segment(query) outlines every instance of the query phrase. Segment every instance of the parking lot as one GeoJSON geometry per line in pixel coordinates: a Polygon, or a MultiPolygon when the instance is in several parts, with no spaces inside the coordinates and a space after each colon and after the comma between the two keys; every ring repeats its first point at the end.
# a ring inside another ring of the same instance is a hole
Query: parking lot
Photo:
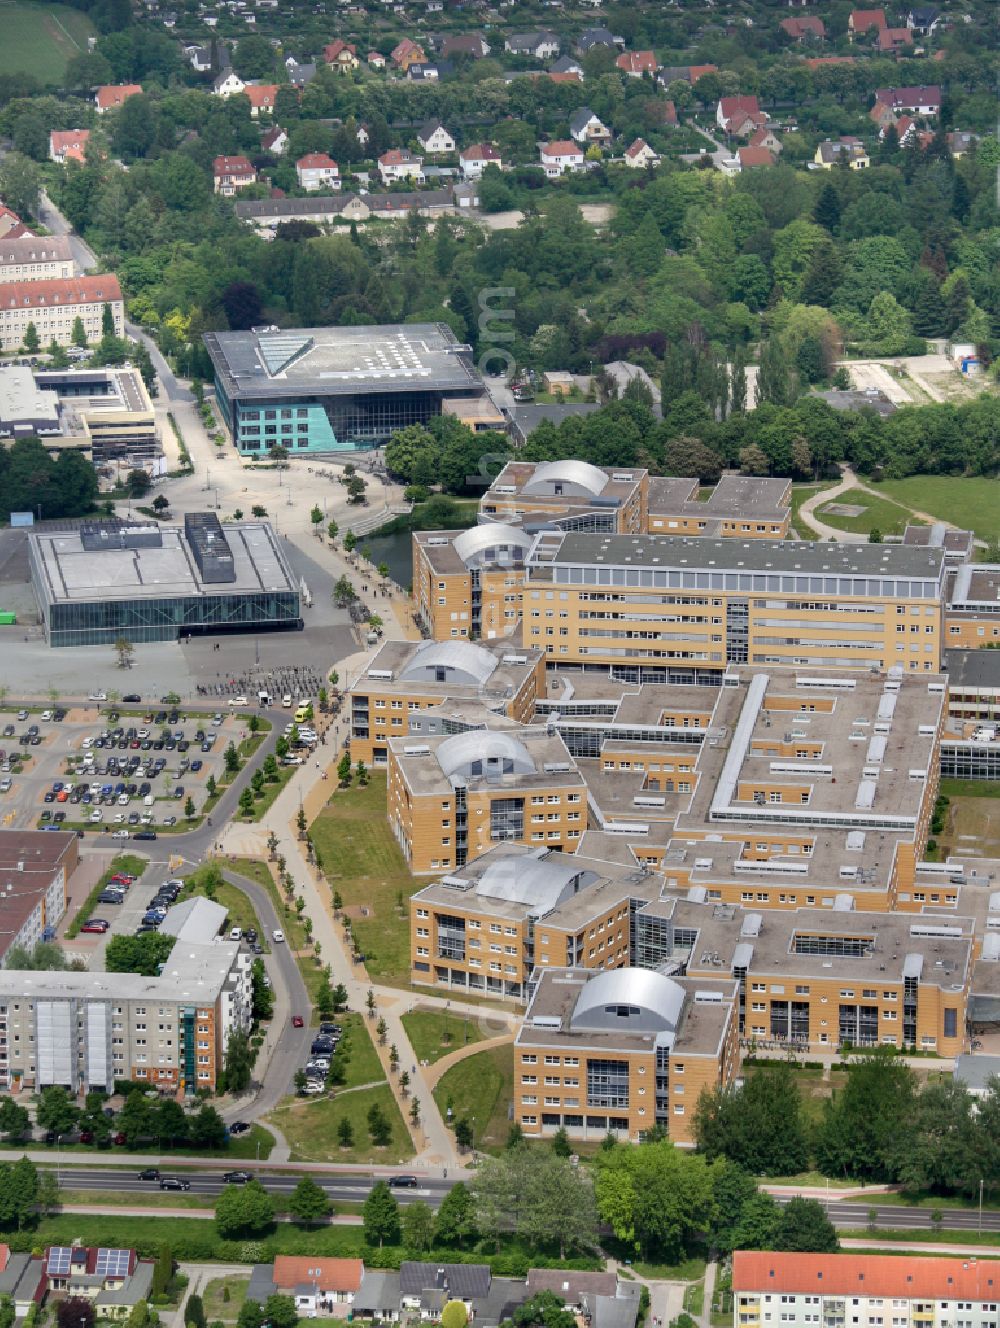
{"type": "Polygon", "coordinates": [[[248,736],[249,712],[226,707],[217,711],[186,712],[164,704],[111,707],[96,701],[86,706],[25,709],[8,704],[0,713],[0,823],[6,829],[30,829],[49,824],[114,836],[121,841],[187,829],[200,822],[211,778],[221,784],[227,748],[248,736]]]}

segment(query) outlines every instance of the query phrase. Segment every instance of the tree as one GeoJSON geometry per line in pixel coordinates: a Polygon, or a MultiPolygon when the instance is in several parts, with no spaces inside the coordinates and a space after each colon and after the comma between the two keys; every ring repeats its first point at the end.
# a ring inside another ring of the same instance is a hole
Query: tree
{"type": "Polygon", "coordinates": [[[194,818],[196,811],[194,802],[192,797],[188,795],[185,802],[184,809],[184,814],[186,819],[190,820],[194,818]]]}
{"type": "Polygon", "coordinates": [[[369,1134],[373,1145],[377,1147],[385,1147],[391,1141],[392,1133],[391,1123],[377,1101],[369,1109],[367,1116],[369,1134]]]}
{"type": "Polygon", "coordinates": [[[314,1225],[326,1220],[332,1210],[332,1206],[324,1190],[308,1176],[301,1179],[289,1199],[289,1210],[297,1221],[305,1225],[314,1225]]]}
{"type": "Polygon", "coordinates": [[[30,1122],[29,1114],[26,1108],[9,1096],[5,1096],[0,1102],[0,1130],[8,1141],[13,1141],[19,1139],[27,1132],[30,1122]]]}
{"type": "Polygon", "coordinates": [[[96,1320],[96,1309],[93,1301],[86,1297],[80,1296],[71,1296],[57,1304],[56,1319],[59,1328],[93,1328],[96,1320]]]}
{"type": "MultiPolygon", "coordinates": [[[[60,1205],[60,1192],[58,1181],[57,1172],[49,1167],[38,1172],[38,1184],[36,1201],[40,1216],[49,1217],[60,1205]]],[[[7,1328],[12,1328],[13,1319],[7,1328]]]]}
{"type": "Polygon", "coordinates": [[[265,1302],[263,1308],[263,1323],[272,1328],[297,1328],[299,1321],[294,1299],[290,1296],[277,1293],[271,1293],[265,1302]]]}
{"type": "Polygon", "coordinates": [[[248,1035],[241,1029],[233,1029],[229,1035],[226,1048],[225,1063],[226,1089],[231,1093],[244,1092],[249,1085],[252,1069],[252,1059],[248,1035]]]}
{"type": "Polygon", "coordinates": [[[206,791],[209,797],[214,797],[217,791],[217,785],[214,776],[210,774],[206,782],[206,791]]]}
{"type": "Polygon", "coordinates": [[[30,320],[26,327],[23,342],[24,350],[30,354],[36,354],[40,348],[40,338],[35,323],[30,320]]]}
{"type": "Polygon", "coordinates": [[[159,1246],[152,1276],[151,1291],[152,1296],[157,1297],[165,1295],[174,1271],[174,1261],[171,1247],[164,1243],[159,1246]]]}
{"type": "Polygon", "coordinates": [[[262,298],[259,290],[255,283],[247,281],[233,281],[222,291],[220,299],[231,330],[247,330],[259,323],[262,309],[262,298]]]}
{"type": "Polygon", "coordinates": [[[341,786],[345,787],[349,785],[351,777],[352,765],[350,754],[345,751],[338,763],[337,770],[338,780],[341,786]]]}
{"type": "Polygon", "coordinates": [[[912,1072],[888,1052],[878,1049],[851,1061],[846,1084],[826,1102],[815,1142],[816,1159],[823,1173],[884,1181],[896,1180],[901,1154],[908,1146],[908,1132],[914,1119],[915,1081],[912,1072]]]}
{"type": "Polygon", "coordinates": [[[832,182],[827,181],[820,192],[813,210],[813,219],[818,225],[822,226],[832,234],[836,233],[840,224],[841,208],[839,196],[832,182]]]}
{"type": "Polygon", "coordinates": [[[337,1136],[339,1147],[346,1149],[352,1147],[354,1140],[354,1135],[352,1123],[348,1117],[345,1116],[340,1118],[337,1125],[337,1136]]]}
{"type": "Polygon", "coordinates": [[[475,1231],[474,1208],[473,1198],[464,1182],[457,1182],[444,1197],[438,1209],[435,1225],[434,1241],[438,1244],[462,1246],[464,1242],[471,1239],[475,1231]]]}
{"type": "Polygon", "coordinates": [[[618,1238],[631,1244],[645,1257],[653,1250],[671,1259],[678,1258],[691,1240],[709,1230],[713,1209],[713,1171],[704,1156],[683,1154],[669,1141],[663,1140],[631,1148],[620,1147],[599,1153],[596,1159],[595,1189],[599,1214],[618,1238]]]}
{"type": "Polygon", "coordinates": [[[387,1183],[379,1180],[373,1187],[366,1198],[363,1208],[363,1228],[365,1243],[382,1248],[386,1242],[393,1243],[399,1238],[400,1230],[399,1206],[387,1183]]]}
{"type": "Polygon", "coordinates": [[[699,1150],[709,1158],[724,1157],[752,1174],[786,1175],[805,1170],[809,1160],[809,1140],[800,1093],[792,1069],[779,1064],[772,1068],[753,1069],[738,1088],[722,1088],[702,1094],[696,1106],[693,1127],[699,1150]]]}
{"type": "Polygon", "coordinates": [[[468,1321],[468,1312],[464,1303],[459,1300],[451,1300],[446,1303],[441,1311],[440,1320],[441,1328],[466,1328],[468,1321]]]}
{"type": "Polygon", "coordinates": [[[247,1185],[226,1187],[216,1203],[215,1216],[216,1228],[220,1237],[228,1239],[259,1235],[267,1231],[274,1219],[274,1206],[271,1197],[258,1181],[252,1180],[247,1185]]]}
{"type": "Polygon", "coordinates": [[[455,1137],[458,1147],[464,1151],[472,1147],[474,1139],[472,1123],[464,1116],[455,1122],[455,1137]]]}
{"type": "Polygon", "coordinates": [[[348,530],[345,534],[342,542],[345,550],[349,555],[353,553],[357,543],[357,538],[352,530],[348,530]]]}
{"type": "Polygon", "coordinates": [[[149,977],[157,975],[173,949],[174,937],[158,932],[152,932],[139,935],[118,934],[112,937],[105,950],[105,967],[107,972],[133,973],[149,977]]]}
{"type": "Polygon", "coordinates": [[[207,1328],[202,1298],[196,1292],[189,1296],[184,1308],[185,1324],[195,1328],[207,1328]]]}
{"type": "Polygon", "coordinates": [[[224,761],[226,772],[231,775],[238,772],[240,765],[239,756],[235,747],[231,741],[227,747],[224,754],[224,761]]]}
{"type": "Polygon", "coordinates": [[[323,512],[318,506],[314,506],[311,510],[310,514],[310,518],[313,528],[314,534],[318,537],[320,532],[319,528],[323,520],[323,512]]]}
{"type": "Polygon", "coordinates": [[[76,1124],[79,1114],[66,1089],[59,1086],[50,1086],[43,1089],[36,1114],[37,1123],[42,1128],[53,1133],[58,1137],[69,1133],[76,1124]]]}
{"type": "Polygon", "coordinates": [[[23,218],[37,217],[40,197],[40,178],[38,166],[24,155],[13,151],[6,154],[0,163],[0,194],[6,205],[23,218]]]}
{"type": "Polygon", "coordinates": [[[508,1322],[514,1328],[575,1328],[577,1320],[575,1315],[554,1292],[546,1290],[538,1293],[516,1307],[511,1318],[508,1322]]]}
{"type": "Polygon", "coordinates": [[[74,320],[71,333],[71,341],[74,346],[83,349],[87,347],[87,337],[82,319],[78,316],[74,320]]]}
{"type": "Polygon", "coordinates": [[[822,1205],[817,1200],[795,1197],[782,1207],[775,1238],[774,1248],[781,1251],[827,1253],[837,1252],[839,1248],[837,1234],[822,1205]]]}
{"type": "Polygon", "coordinates": [[[0,1225],[5,1230],[20,1230],[34,1221],[39,1185],[38,1173],[34,1164],[23,1156],[17,1163],[0,1163],[0,1225]]]}
{"type": "Polygon", "coordinates": [[[556,1132],[552,1139],[552,1150],[558,1157],[568,1158],[573,1151],[566,1131],[564,1127],[560,1127],[556,1132]]]}
{"type": "Polygon", "coordinates": [[[167,511],[170,505],[169,499],[163,494],[158,494],[152,501],[151,505],[154,511],[161,515],[167,511]]]}
{"type": "Polygon", "coordinates": [[[419,1201],[405,1206],[402,1215],[402,1234],[403,1244],[409,1249],[420,1255],[433,1246],[435,1230],[435,1220],[433,1212],[427,1203],[419,1201]]]}
{"type": "Polygon", "coordinates": [[[130,668],[132,664],[135,648],[131,641],[127,638],[123,636],[118,636],[115,641],[114,646],[118,668],[130,668]]]}
{"type": "Polygon", "coordinates": [[[562,1259],[568,1249],[588,1250],[596,1244],[597,1218],[593,1185],[589,1176],[563,1159],[550,1154],[539,1157],[522,1146],[482,1162],[471,1187],[475,1199],[476,1225],[483,1236],[498,1241],[505,1231],[536,1246],[558,1240],[562,1259]]]}
{"type": "Polygon", "coordinates": [[[762,345],[756,384],[756,400],[758,405],[767,404],[782,406],[789,404],[790,392],[788,367],[778,338],[772,337],[762,345]]]}
{"type": "Polygon", "coordinates": [[[239,813],[244,817],[252,817],[254,810],[254,792],[252,788],[248,786],[243,789],[239,798],[239,813]]]}
{"type": "Polygon", "coordinates": [[[339,532],[339,528],[338,524],[335,520],[331,520],[328,524],[327,529],[327,534],[331,544],[335,542],[339,532]]]}

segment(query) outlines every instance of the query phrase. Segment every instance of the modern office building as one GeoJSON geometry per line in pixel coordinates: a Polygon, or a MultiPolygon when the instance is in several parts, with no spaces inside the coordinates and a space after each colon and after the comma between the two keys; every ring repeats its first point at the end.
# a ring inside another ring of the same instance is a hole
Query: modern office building
{"type": "Polygon", "coordinates": [[[695,893],[664,896],[640,908],[634,916],[634,964],[697,978],[730,977],[739,984],[739,1027],[744,1046],[774,1045],[806,1055],[864,1047],[889,1046],[951,1057],[962,1052],[966,1039],[968,1001],[977,948],[975,919],[948,910],[911,915],[855,912],[847,906],[782,912],[713,903],[695,893]]]}
{"type": "Polygon", "coordinates": [[[40,531],[29,534],[29,555],[33,584],[49,646],[112,645],[120,636],[134,642],[173,640],[192,635],[251,633],[302,629],[298,585],[272,527],[264,522],[219,523],[214,513],[188,513],[183,528],[163,525],[131,526],[113,522],[94,522],[69,532],[40,531]]]}
{"type": "Polygon", "coordinates": [[[29,366],[9,365],[0,368],[0,438],[15,440],[19,438],[36,437],[40,439],[60,438],[62,430],[57,393],[41,388],[29,366]]]}
{"type": "Polygon", "coordinates": [[[480,503],[479,521],[520,524],[526,531],[550,528],[619,534],[642,533],[646,530],[646,507],[650,481],[646,470],[639,468],[602,468],[576,459],[540,463],[509,461],[493,481],[480,503]]]}
{"type": "Polygon", "coordinates": [[[674,978],[649,970],[622,968],[592,974],[565,968],[542,971],[532,980],[530,1001],[514,1047],[515,1118],[528,1138],[549,1136],[562,1127],[572,1139],[600,1139],[609,1134],[635,1142],[657,1126],[679,1145],[693,1143],[693,1118],[700,1093],[733,1083],[739,1066],[737,983],[722,975],[710,980],[674,978]]]}
{"type": "Polygon", "coordinates": [[[512,635],[521,621],[525,567],[524,560],[533,538],[519,526],[498,523],[474,526],[458,533],[444,531],[412,532],[413,597],[417,619],[435,641],[490,639],[512,635]]]}
{"type": "Polygon", "coordinates": [[[53,453],[65,448],[79,450],[98,466],[117,461],[153,468],[162,451],[153,405],[138,369],[126,367],[34,371],[23,365],[0,366],[0,438],[40,437],[53,453]]]}
{"type": "Polygon", "coordinates": [[[897,546],[746,539],[603,535],[541,531],[527,556],[528,580],[524,592],[524,643],[545,650],[548,661],[615,669],[616,675],[646,681],[717,683],[730,665],[863,669],[887,669],[898,665],[908,672],[936,673],[941,661],[941,609],[945,577],[943,550],[897,546]]]}
{"type": "Polygon", "coordinates": [[[663,879],[631,864],[596,860],[579,853],[567,854],[553,848],[503,843],[422,889],[411,898],[411,975],[413,982],[458,991],[466,990],[523,1002],[528,998],[528,980],[538,967],[575,967],[595,971],[630,965],[636,910],[659,897],[663,879]]]}
{"type": "Polygon", "coordinates": [[[738,1250],[732,1256],[733,1328],[780,1328],[808,1328],[812,1325],[840,1323],[876,1325],[879,1319],[898,1328],[996,1328],[1000,1298],[1000,1274],[992,1261],[965,1254],[960,1257],[922,1257],[909,1255],[873,1255],[854,1250],[841,1254],[790,1253],[738,1250]]]}
{"type": "Polygon", "coordinates": [[[110,309],[116,337],[124,335],[124,303],[117,277],[112,274],[102,274],[5,282],[0,285],[0,351],[16,351],[22,346],[29,325],[34,325],[41,345],[46,346],[53,341],[62,346],[71,346],[75,321],[80,319],[88,342],[95,343],[101,339],[104,308],[110,309]]]}
{"type": "Polygon", "coordinates": [[[783,478],[765,478],[729,473],[722,476],[712,491],[703,496],[699,480],[687,478],[653,478],[649,482],[647,533],[652,534],[686,535],[751,539],[786,539],[790,528],[791,480],[783,478]]]}
{"type": "Polygon", "coordinates": [[[0,970],[0,1087],[38,1090],[57,1084],[75,1093],[96,1090],[113,1093],[115,1080],[146,1081],[159,1090],[194,1092],[201,1088],[214,1089],[232,1031],[249,1031],[252,1010],[251,955],[234,943],[195,945],[178,942],[158,978],[122,973],[0,970]]]}
{"type": "Polygon", "coordinates": [[[916,547],[939,547],[944,550],[946,562],[955,566],[972,560],[975,547],[975,531],[950,527],[938,521],[931,525],[909,524],[905,527],[902,543],[916,547]]]}
{"type": "Polygon", "coordinates": [[[347,452],[383,445],[395,430],[440,415],[445,402],[484,396],[484,385],[472,363],[470,347],[461,345],[445,323],[283,330],[273,328],[205,334],[205,343],[214,366],[216,400],[234,443],[242,455],[265,458],[269,450],[279,444],[293,454],[347,452]]]}
{"type": "Polygon", "coordinates": [[[483,643],[459,642],[449,643],[386,641],[351,687],[351,752],[353,760],[363,760],[368,766],[387,767],[389,739],[409,735],[413,718],[420,712],[441,707],[440,718],[435,729],[422,728],[420,732],[463,733],[468,725],[451,717],[454,711],[471,704],[526,724],[534,713],[536,696],[545,686],[544,657],[540,651],[514,649],[498,642],[483,643]]]}
{"type": "Polygon", "coordinates": [[[411,735],[389,740],[387,816],[413,875],[459,868],[501,842],[536,844],[572,853],[587,828],[587,787],[561,739],[540,726],[523,726],[505,717],[486,714],[481,724],[447,736],[411,735]]]}

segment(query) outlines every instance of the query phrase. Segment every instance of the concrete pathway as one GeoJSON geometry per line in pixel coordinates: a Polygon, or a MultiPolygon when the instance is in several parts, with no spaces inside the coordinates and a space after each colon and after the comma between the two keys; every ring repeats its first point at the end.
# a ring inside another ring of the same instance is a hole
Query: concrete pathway
{"type": "Polygon", "coordinates": [[[849,468],[845,468],[840,481],[832,487],[819,490],[800,506],[797,518],[816,534],[819,538],[834,540],[838,542],[867,542],[867,536],[854,532],[842,531],[826,524],[813,515],[815,508],[836,500],[840,495],[857,486],[857,477],[849,468]]]}
{"type": "Polygon", "coordinates": [[[512,1043],[517,1033],[512,1031],[495,1037],[462,1046],[440,1058],[425,1068],[425,1081],[433,1088],[444,1074],[455,1065],[474,1054],[512,1043]]]}
{"type": "Polygon", "coordinates": [[[710,1261],[706,1266],[702,1312],[698,1319],[702,1328],[710,1328],[712,1302],[718,1269],[716,1261],[710,1261]]]}

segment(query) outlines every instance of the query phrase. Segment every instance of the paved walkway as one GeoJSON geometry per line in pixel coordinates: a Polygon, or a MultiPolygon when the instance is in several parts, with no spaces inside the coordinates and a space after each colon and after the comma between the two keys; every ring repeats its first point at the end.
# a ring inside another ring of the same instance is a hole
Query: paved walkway
{"type": "Polygon", "coordinates": [[[459,1047],[426,1067],[425,1078],[429,1085],[433,1088],[444,1074],[455,1065],[474,1054],[512,1043],[516,1035],[514,1030],[498,1036],[459,1047]]]}
{"type": "MultiPolygon", "coordinates": [[[[885,493],[861,480],[850,466],[844,466],[840,481],[832,487],[820,490],[801,504],[798,515],[802,522],[823,539],[830,539],[845,543],[858,543],[867,542],[868,534],[841,530],[828,525],[813,514],[816,508],[827,504],[852,491],[859,491],[885,502],[894,503],[908,519],[932,525],[939,524],[951,529],[957,528],[953,524],[931,514],[898,502],[885,493]]],[[[976,544],[984,547],[986,542],[977,540],[976,544]]]]}

